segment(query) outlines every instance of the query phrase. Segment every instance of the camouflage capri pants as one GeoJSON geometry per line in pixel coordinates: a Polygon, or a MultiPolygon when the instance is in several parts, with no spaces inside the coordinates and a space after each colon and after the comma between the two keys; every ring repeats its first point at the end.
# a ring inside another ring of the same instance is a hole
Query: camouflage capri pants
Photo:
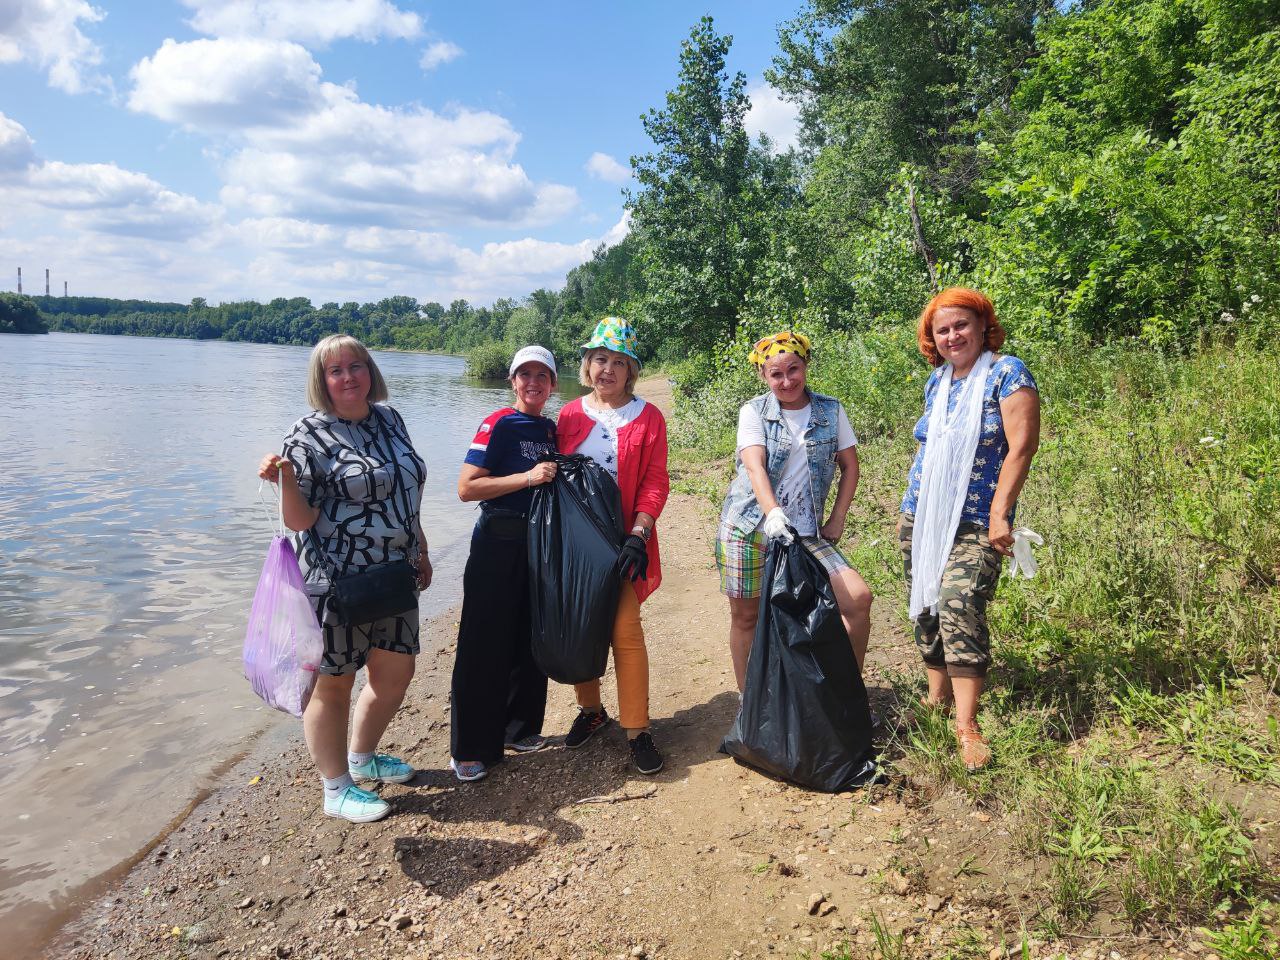
{"type": "MultiPolygon", "coordinates": [[[[914,625],[915,642],[925,664],[931,668],[945,669],[950,677],[984,677],[990,665],[990,638],[986,615],[987,604],[994,598],[1003,560],[1003,556],[990,545],[986,528],[971,522],[961,522],[942,577],[937,614],[920,614],[914,625]]],[[[914,516],[902,514],[899,537],[908,589],[911,584],[911,551],[914,516]]]]}

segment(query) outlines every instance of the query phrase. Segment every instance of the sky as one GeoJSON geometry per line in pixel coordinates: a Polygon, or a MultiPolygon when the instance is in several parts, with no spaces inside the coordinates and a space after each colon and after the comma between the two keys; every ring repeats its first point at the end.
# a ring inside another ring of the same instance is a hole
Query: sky
{"type": "Polygon", "coordinates": [[[777,51],[777,25],[795,14],[802,0],[736,0],[698,5],[670,0],[419,2],[398,0],[0,0],[0,290],[16,290],[19,266],[25,293],[43,293],[46,267],[55,292],[156,300],[230,300],[304,296],[316,303],[376,300],[397,294],[446,303],[461,297],[478,306],[561,283],[601,243],[617,243],[628,231],[623,191],[631,185],[629,158],[652,149],[639,119],[677,83],[679,45],[704,13],[734,39],[728,67],[745,74],[753,104],[747,126],[784,147],[795,140],[795,110],[762,80],[777,51]]]}

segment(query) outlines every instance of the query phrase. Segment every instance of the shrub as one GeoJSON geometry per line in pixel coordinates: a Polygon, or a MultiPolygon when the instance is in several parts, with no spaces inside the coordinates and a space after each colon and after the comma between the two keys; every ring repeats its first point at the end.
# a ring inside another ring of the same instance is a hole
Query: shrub
{"type": "Polygon", "coordinates": [[[469,376],[486,379],[505,379],[514,350],[504,342],[497,341],[482,344],[471,349],[467,355],[467,372],[469,376]]]}

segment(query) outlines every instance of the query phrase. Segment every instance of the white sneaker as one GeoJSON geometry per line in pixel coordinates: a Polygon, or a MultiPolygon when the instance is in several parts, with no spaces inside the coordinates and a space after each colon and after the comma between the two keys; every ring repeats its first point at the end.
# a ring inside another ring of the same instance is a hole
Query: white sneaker
{"type": "Polygon", "coordinates": [[[375,793],[350,785],[335,797],[326,796],[324,800],[324,812],[327,816],[345,819],[356,824],[380,820],[390,812],[390,805],[375,793]]]}

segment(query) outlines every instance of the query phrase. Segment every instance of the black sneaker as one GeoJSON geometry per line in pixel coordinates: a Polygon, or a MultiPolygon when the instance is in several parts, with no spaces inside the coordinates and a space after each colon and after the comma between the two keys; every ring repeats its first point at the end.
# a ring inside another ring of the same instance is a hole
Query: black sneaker
{"type": "Polygon", "coordinates": [[[633,762],[637,770],[644,774],[654,774],[660,771],[664,765],[662,757],[656,747],[650,734],[646,731],[629,740],[629,743],[633,762]]]}
{"type": "Polygon", "coordinates": [[[575,749],[581,747],[599,730],[606,726],[610,721],[607,711],[603,707],[597,712],[588,711],[581,708],[564,740],[565,746],[570,749],[575,749]]]}

